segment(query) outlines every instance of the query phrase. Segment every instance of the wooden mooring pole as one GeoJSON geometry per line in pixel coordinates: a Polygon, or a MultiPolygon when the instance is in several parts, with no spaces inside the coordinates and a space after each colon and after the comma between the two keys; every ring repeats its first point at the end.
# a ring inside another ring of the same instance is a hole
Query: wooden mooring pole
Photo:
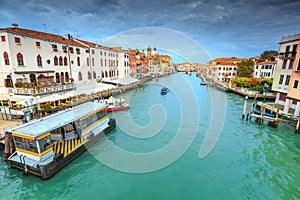
{"type": "Polygon", "coordinates": [[[299,125],[300,127],[300,117],[298,117],[298,120],[296,126],[295,133],[298,134],[300,133],[299,127],[300,129],[299,125]]]}
{"type": "Polygon", "coordinates": [[[244,108],[243,109],[242,120],[246,119],[245,118],[246,113],[247,103],[248,96],[245,96],[244,108]]]}

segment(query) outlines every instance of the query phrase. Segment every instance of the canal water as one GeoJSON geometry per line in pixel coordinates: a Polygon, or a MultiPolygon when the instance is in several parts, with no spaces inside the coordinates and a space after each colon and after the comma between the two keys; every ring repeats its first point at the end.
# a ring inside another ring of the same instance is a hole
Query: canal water
{"type": "Polygon", "coordinates": [[[20,171],[12,169],[3,162],[2,152],[0,163],[0,199],[89,199],[93,198],[102,199],[298,199],[300,192],[300,136],[294,134],[294,128],[284,124],[279,124],[278,128],[271,128],[267,126],[241,120],[244,99],[238,95],[225,93],[216,89],[200,85],[201,80],[194,75],[188,76],[183,73],[177,73],[152,82],[147,82],[143,87],[122,95],[130,104],[130,110],[116,113],[111,115],[116,118],[118,125],[109,135],[80,156],[49,180],[42,180],[33,176],[25,176],[20,171]],[[164,84],[171,89],[166,95],[160,95],[160,89],[164,84]],[[206,151],[201,155],[201,149],[206,151]]]}

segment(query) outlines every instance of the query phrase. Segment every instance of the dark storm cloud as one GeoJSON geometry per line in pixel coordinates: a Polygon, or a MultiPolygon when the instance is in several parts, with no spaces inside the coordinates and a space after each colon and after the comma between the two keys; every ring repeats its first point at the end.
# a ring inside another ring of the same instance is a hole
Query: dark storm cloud
{"type": "Polygon", "coordinates": [[[59,29],[59,33],[69,33],[73,34],[75,29],[83,39],[87,39],[93,42],[100,41],[104,38],[114,34],[134,28],[145,27],[161,27],[174,29],[188,35],[198,41],[213,57],[226,56],[231,56],[248,57],[258,55],[264,50],[273,49],[278,49],[278,42],[282,35],[292,34],[300,31],[300,13],[299,15],[300,2],[292,0],[285,1],[279,0],[252,1],[240,0],[200,0],[196,1],[190,0],[166,0],[162,1],[152,0],[145,1],[123,0],[115,0],[111,1],[101,0],[78,0],[62,1],[54,0],[50,1],[40,0],[26,0],[22,1],[13,0],[1,2],[0,10],[3,20],[0,21],[1,27],[6,27],[13,23],[19,23],[21,27],[34,29],[43,30],[42,24],[46,24],[48,32],[54,29],[59,29]]]}

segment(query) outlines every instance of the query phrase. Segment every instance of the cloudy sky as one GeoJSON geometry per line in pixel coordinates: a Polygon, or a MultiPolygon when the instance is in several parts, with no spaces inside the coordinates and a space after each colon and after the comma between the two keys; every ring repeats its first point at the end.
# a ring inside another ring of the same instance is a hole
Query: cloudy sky
{"type": "MultiPolygon", "coordinates": [[[[281,37],[294,34],[300,32],[300,1],[294,0],[203,0],[196,1],[188,0],[150,0],[146,1],[130,0],[63,0],[59,1],[55,0],[24,0],[20,1],[14,0],[10,0],[4,1],[0,0],[1,5],[0,10],[1,15],[0,27],[10,27],[12,23],[18,23],[19,27],[63,35],[70,33],[75,37],[104,45],[107,39],[123,33],[133,32],[142,28],[160,28],[166,30],[173,31],[198,44],[207,53],[210,58],[223,57],[250,57],[259,55],[265,50],[278,50],[281,37]]],[[[179,41],[170,39],[165,35],[156,39],[166,40],[179,46],[181,45],[179,41]]],[[[158,43],[148,45],[155,45],[159,49],[158,43]]],[[[198,61],[195,57],[190,61],[198,61]]],[[[130,44],[128,40],[125,49],[130,44]]],[[[199,58],[198,62],[205,62],[199,58]]]]}

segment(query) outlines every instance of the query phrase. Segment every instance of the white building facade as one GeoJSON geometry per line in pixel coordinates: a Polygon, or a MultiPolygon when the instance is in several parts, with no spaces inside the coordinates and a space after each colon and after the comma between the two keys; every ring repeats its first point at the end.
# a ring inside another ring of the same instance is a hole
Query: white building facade
{"type": "Polygon", "coordinates": [[[256,64],[255,63],[253,77],[260,78],[274,78],[275,71],[276,67],[276,61],[267,61],[263,62],[260,62],[256,64]]]}
{"type": "Polygon", "coordinates": [[[47,33],[24,29],[19,28],[15,23],[12,28],[6,28],[0,29],[0,77],[2,81],[0,83],[0,94],[4,95],[42,95],[48,92],[49,87],[56,87],[53,92],[57,92],[72,89],[72,84],[67,84],[71,82],[80,83],[99,81],[104,78],[115,78],[125,76],[127,73],[121,73],[125,67],[122,63],[119,67],[119,53],[111,48],[94,44],[86,41],[75,39],[70,36],[64,37],[47,33]]]}

